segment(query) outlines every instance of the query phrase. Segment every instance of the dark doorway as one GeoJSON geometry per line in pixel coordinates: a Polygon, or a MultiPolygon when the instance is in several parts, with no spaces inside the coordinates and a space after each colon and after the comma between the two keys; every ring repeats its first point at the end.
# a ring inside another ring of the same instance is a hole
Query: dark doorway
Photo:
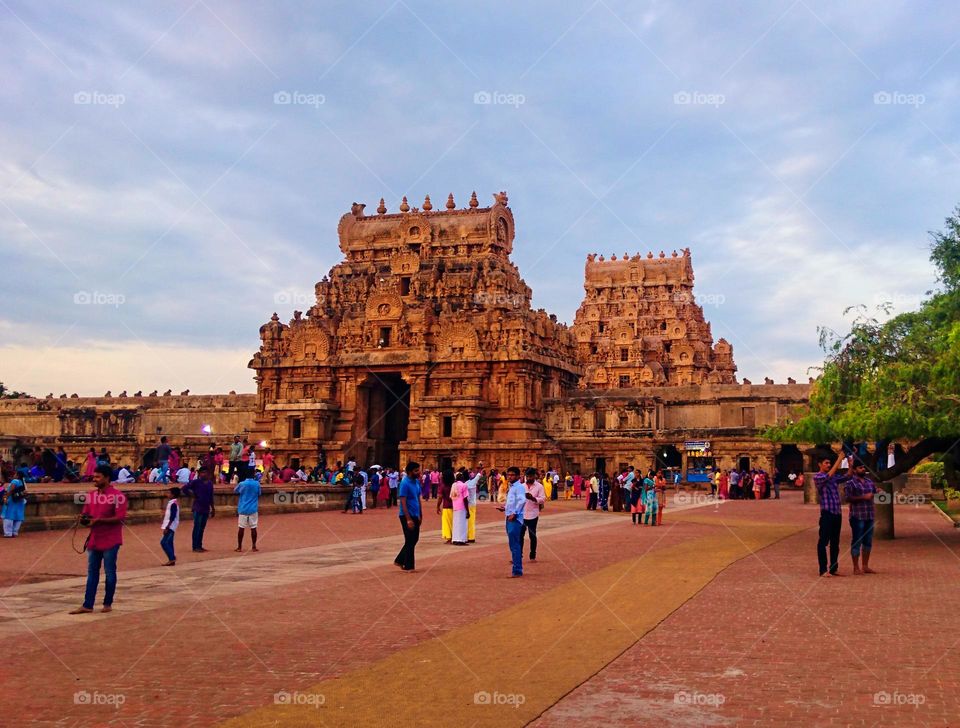
{"type": "Polygon", "coordinates": [[[789,473],[801,474],[803,471],[803,455],[795,444],[785,444],[781,448],[779,453],[776,458],[776,467],[778,471],[781,482],[785,482],[789,473]]]}
{"type": "Polygon", "coordinates": [[[742,472],[746,472],[750,471],[750,456],[741,455],[738,459],[738,470],[742,472]]]}
{"type": "Polygon", "coordinates": [[[373,441],[374,459],[376,463],[386,467],[400,468],[399,457],[400,445],[407,437],[409,414],[410,386],[404,381],[399,373],[372,374],[365,385],[369,395],[368,404],[366,430],[367,438],[373,441]]]}
{"type": "Polygon", "coordinates": [[[682,456],[679,450],[673,445],[662,445],[656,447],[656,470],[679,470],[682,466],[682,456]]]}
{"type": "Polygon", "coordinates": [[[442,454],[437,457],[438,467],[441,472],[447,470],[453,470],[453,459],[452,455],[446,454],[442,454]]]}
{"type": "Polygon", "coordinates": [[[606,471],[606,459],[601,457],[597,457],[595,461],[595,471],[603,475],[606,471]]]}
{"type": "Polygon", "coordinates": [[[142,459],[142,469],[152,469],[157,466],[156,453],[156,448],[150,448],[144,452],[142,459]]]}

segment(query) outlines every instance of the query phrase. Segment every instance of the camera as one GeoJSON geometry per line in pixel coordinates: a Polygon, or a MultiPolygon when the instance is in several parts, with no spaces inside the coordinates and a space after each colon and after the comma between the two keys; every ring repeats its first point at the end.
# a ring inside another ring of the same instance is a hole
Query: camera
{"type": "Polygon", "coordinates": [[[87,514],[82,514],[80,517],[80,525],[85,527],[89,526],[91,521],[91,517],[87,514]]]}

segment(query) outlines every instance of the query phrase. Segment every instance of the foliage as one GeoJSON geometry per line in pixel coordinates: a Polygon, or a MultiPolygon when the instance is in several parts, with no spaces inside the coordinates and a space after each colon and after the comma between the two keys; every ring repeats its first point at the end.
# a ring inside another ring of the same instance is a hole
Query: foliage
{"type": "Polygon", "coordinates": [[[29,398],[32,396],[24,392],[10,390],[0,381],[0,399],[6,399],[29,398]]]}
{"type": "Polygon", "coordinates": [[[931,486],[936,489],[941,489],[946,486],[945,471],[945,467],[943,462],[934,461],[920,464],[914,470],[915,473],[924,474],[929,474],[931,478],[931,486]]]}
{"type": "MultiPolygon", "coordinates": [[[[867,313],[866,307],[858,307],[849,333],[843,335],[821,328],[821,345],[826,355],[821,375],[811,389],[809,412],[799,420],[768,429],[765,436],[776,441],[827,443],[848,440],[897,440],[916,443],[890,478],[935,452],[945,453],[947,481],[955,477],[960,451],[950,449],[960,437],[960,245],[960,205],[941,232],[932,233],[931,257],[943,289],[930,293],[919,309],[881,321],[867,313]]],[[[882,305],[879,313],[889,313],[889,305],[882,305]]]]}

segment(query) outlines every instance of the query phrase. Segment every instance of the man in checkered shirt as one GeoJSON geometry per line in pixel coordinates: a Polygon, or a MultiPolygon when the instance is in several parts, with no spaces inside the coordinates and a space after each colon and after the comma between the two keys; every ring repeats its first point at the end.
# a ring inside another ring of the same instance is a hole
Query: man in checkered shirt
{"type": "Polygon", "coordinates": [[[839,547],[842,518],[841,500],[838,486],[848,478],[836,475],[843,458],[842,451],[831,467],[830,458],[822,458],[819,464],[819,471],[813,476],[821,511],[819,523],[819,536],[817,544],[817,552],[820,576],[834,577],[843,575],[838,574],[839,547]],[[830,559],[828,567],[826,546],[830,546],[830,559]]]}
{"type": "Polygon", "coordinates": [[[872,479],[867,477],[865,464],[860,461],[855,461],[850,471],[850,476],[845,488],[846,498],[849,504],[849,519],[852,535],[851,553],[854,575],[876,573],[869,566],[875,518],[874,503],[875,497],[879,490],[872,479]],[[859,565],[862,548],[862,571],[859,565]]]}

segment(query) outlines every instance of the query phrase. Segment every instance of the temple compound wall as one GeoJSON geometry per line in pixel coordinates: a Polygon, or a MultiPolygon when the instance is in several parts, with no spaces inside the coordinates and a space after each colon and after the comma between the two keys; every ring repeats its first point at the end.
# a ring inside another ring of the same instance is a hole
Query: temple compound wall
{"type": "Polygon", "coordinates": [[[127,396],[125,391],[114,397],[109,391],[104,397],[53,397],[0,400],[0,455],[7,459],[14,456],[16,447],[37,446],[52,450],[61,445],[73,461],[82,461],[90,447],[106,447],[113,463],[139,466],[152,463],[152,452],[161,435],[167,435],[171,443],[181,447],[188,457],[200,456],[212,442],[224,444],[231,435],[248,433],[253,421],[256,397],[251,394],[192,395],[188,394],[142,395],[127,396]],[[209,426],[209,435],[203,430],[209,426]]]}

